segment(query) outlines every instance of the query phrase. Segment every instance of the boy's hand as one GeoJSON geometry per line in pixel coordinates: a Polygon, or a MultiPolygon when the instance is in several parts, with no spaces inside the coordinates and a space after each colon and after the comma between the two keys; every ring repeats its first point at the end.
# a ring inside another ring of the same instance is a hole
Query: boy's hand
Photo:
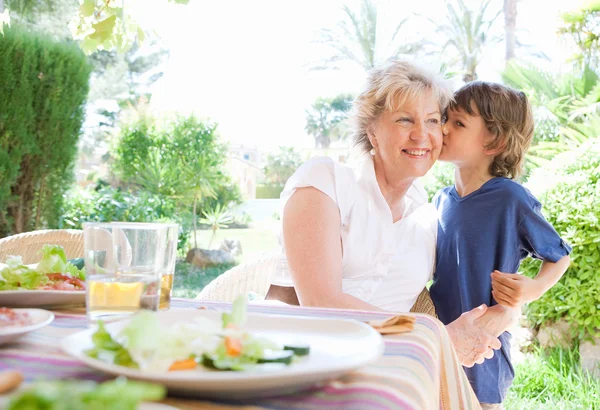
{"type": "Polygon", "coordinates": [[[492,294],[497,303],[503,306],[514,308],[538,299],[543,293],[542,285],[535,280],[519,274],[505,273],[496,270],[491,274],[492,286],[492,294]]]}

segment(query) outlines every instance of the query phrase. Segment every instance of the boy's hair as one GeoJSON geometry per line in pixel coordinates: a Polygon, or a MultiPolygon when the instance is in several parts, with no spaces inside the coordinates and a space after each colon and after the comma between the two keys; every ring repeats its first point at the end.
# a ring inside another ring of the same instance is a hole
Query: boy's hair
{"type": "Polygon", "coordinates": [[[514,179],[522,174],[525,155],[533,138],[534,130],[534,123],[532,111],[528,99],[524,93],[500,84],[480,81],[475,81],[466,84],[454,93],[454,100],[449,104],[449,109],[462,109],[470,115],[480,115],[489,131],[495,138],[485,149],[501,149],[495,157],[489,169],[490,174],[497,177],[505,177],[514,179]]]}

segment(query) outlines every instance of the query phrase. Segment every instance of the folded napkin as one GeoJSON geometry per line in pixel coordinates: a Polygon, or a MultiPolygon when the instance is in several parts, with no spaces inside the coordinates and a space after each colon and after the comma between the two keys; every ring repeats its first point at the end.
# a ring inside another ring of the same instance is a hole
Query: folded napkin
{"type": "Polygon", "coordinates": [[[397,315],[387,319],[379,320],[374,320],[367,322],[370,325],[382,335],[402,333],[412,331],[414,327],[415,320],[415,316],[403,315],[397,315]]]}

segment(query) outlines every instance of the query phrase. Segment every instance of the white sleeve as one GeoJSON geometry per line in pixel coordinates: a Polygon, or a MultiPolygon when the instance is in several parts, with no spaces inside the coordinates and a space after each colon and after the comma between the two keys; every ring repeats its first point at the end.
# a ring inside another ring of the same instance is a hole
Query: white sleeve
{"type": "Polygon", "coordinates": [[[306,187],[313,187],[324,193],[333,200],[340,210],[340,215],[343,221],[347,211],[347,195],[344,191],[344,184],[348,191],[348,186],[344,181],[349,178],[351,171],[340,166],[332,159],[328,157],[314,157],[303,163],[288,180],[281,194],[280,199],[281,214],[283,217],[283,211],[285,205],[296,189],[306,187]]]}

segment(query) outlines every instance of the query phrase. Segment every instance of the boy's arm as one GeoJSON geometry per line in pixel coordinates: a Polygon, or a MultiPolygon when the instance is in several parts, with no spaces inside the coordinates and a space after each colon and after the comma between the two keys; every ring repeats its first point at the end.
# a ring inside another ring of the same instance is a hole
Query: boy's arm
{"type": "Polygon", "coordinates": [[[532,279],[519,274],[512,274],[495,271],[491,274],[492,282],[492,294],[494,298],[500,305],[510,308],[514,308],[538,299],[547,291],[558,282],[567,269],[570,263],[570,256],[566,255],[556,262],[544,261],[536,277],[532,279]]]}

